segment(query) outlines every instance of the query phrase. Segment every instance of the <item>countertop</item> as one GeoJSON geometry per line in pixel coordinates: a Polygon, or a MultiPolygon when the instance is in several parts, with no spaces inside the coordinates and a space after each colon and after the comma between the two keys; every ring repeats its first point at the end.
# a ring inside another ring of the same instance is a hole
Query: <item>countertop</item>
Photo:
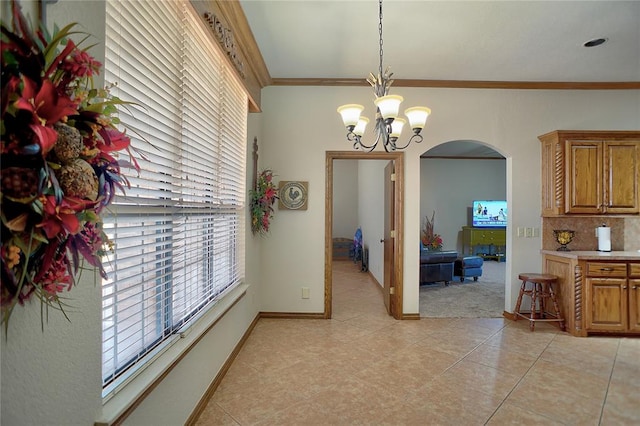
{"type": "Polygon", "coordinates": [[[567,251],[541,250],[542,254],[552,255],[567,258],[583,260],[640,260],[640,251],[613,251],[609,252],[589,251],[567,251]]]}

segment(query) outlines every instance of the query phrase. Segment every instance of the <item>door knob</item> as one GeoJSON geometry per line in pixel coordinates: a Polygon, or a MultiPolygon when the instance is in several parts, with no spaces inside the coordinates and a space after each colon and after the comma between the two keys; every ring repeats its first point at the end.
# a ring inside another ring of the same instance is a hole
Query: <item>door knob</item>
{"type": "Polygon", "coordinates": [[[385,239],[380,239],[380,243],[384,243],[385,241],[385,239]]]}

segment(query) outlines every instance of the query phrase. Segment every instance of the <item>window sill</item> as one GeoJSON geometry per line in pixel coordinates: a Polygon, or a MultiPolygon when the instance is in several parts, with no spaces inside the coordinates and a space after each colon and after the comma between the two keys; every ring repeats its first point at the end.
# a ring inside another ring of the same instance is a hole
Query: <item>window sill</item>
{"type": "Polygon", "coordinates": [[[239,300],[244,296],[249,285],[245,283],[238,285],[221,298],[217,303],[173,337],[150,353],[151,360],[118,380],[103,390],[103,399],[102,416],[93,424],[97,426],[105,426],[110,425],[119,420],[123,420],[162,380],[171,370],[225,314],[239,300]]]}

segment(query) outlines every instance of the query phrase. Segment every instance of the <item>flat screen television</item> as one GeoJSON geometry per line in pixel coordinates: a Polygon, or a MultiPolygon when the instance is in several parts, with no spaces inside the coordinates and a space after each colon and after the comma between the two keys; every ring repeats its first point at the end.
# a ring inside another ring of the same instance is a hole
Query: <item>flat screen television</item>
{"type": "Polygon", "coordinates": [[[507,204],[506,200],[474,200],[472,207],[472,227],[506,227],[507,223],[507,204]]]}

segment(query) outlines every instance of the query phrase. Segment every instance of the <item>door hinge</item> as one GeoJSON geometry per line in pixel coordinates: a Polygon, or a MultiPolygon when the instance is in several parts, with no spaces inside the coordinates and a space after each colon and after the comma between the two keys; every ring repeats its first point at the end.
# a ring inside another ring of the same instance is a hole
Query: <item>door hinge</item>
{"type": "Polygon", "coordinates": [[[390,287],[390,295],[394,295],[395,293],[395,287],[390,287]]]}
{"type": "Polygon", "coordinates": [[[391,181],[394,182],[396,181],[396,174],[394,173],[393,172],[390,176],[391,181]]]}
{"type": "Polygon", "coordinates": [[[390,232],[390,236],[391,238],[395,238],[396,233],[395,230],[391,230],[390,232]]]}

